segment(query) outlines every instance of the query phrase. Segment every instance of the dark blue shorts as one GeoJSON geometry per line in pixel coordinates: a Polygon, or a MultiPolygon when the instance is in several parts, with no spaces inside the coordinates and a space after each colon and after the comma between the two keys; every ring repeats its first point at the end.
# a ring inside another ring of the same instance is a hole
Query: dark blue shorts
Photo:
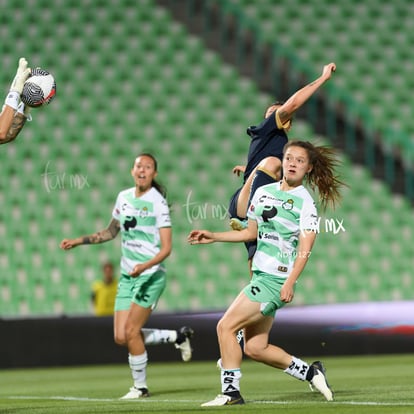
{"type": "MultiPolygon", "coordinates": [[[[255,176],[251,185],[251,190],[250,199],[259,186],[260,187],[269,184],[274,183],[275,181],[274,177],[261,170],[257,170],[255,176]]],[[[240,192],[242,187],[235,192],[231,198],[228,211],[231,218],[237,218],[240,220],[246,220],[246,218],[241,218],[237,216],[237,203],[240,192]]],[[[257,245],[256,240],[251,242],[246,242],[245,245],[248,252],[248,258],[251,259],[255,253],[257,245]]]]}
{"type": "MultiPolygon", "coordinates": [[[[246,220],[246,218],[241,218],[237,216],[237,203],[240,192],[242,188],[241,186],[234,194],[233,194],[230,200],[228,211],[230,219],[231,218],[237,218],[240,220],[246,220]]],[[[248,253],[248,259],[252,259],[256,251],[257,246],[257,242],[256,241],[252,241],[250,242],[246,242],[244,243],[248,253]]]]}
{"type": "Polygon", "coordinates": [[[230,200],[228,211],[229,217],[232,218],[237,218],[241,220],[244,220],[237,216],[237,204],[239,195],[242,188],[241,186],[232,196],[230,200]]]}

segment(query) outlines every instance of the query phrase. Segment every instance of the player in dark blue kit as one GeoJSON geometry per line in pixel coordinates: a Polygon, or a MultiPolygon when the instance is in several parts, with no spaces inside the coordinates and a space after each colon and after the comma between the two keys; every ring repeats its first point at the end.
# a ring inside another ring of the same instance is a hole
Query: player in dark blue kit
{"type": "MultiPolygon", "coordinates": [[[[245,227],[247,210],[253,195],[257,188],[281,179],[281,161],[283,157],[283,149],[288,140],[287,132],[290,128],[293,114],[330,78],[337,66],[333,63],[329,63],[323,67],[322,75],[315,80],[296,92],[284,103],[275,102],[266,109],[264,120],[257,126],[251,126],[247,129],[247,133],[251,138],[247,160],[247,164],[243,166],[238,165],[233,168],[233,172],[238,175],[243,174],[243,186],[238,189],[231,198],[229,207],[230,225],[235,230],[239,230],[245,227]]],[[[248,242],[246,246],[248,253],[249,267],[256,249],[256,242],[248,242]]]]}

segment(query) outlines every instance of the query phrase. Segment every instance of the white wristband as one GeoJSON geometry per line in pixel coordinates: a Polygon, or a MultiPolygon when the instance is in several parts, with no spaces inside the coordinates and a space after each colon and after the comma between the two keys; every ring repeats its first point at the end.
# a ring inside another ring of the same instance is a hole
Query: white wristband
{"type": "Polygon", "coordinates": [[[25,104],[22,102],[20,102],[17,108],[17,113],[23,114],[24,116],[25,104]]]}
{"type": "Polygon", "coordinates": [[[24,102],[20,102],[20,103],[17,108],[17,113],[19,113],[26,117],[27,121],[32,121],[32,117],[30,113],[30,110],[26,110],[31,108],[26,108],[24,102]]]}
{"type": "Polygon", "coordinates": [[[7,96],[5,100],[5,105],[7,105],[9,106],[15,110],[17,110],[20,99],[20,95],[18,92],[14,91],[10,91],[7,96]]]}

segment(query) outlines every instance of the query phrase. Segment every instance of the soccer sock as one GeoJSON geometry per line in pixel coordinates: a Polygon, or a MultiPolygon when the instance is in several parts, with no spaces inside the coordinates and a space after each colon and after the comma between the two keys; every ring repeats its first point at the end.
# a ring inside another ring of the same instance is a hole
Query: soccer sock
{"type": "Polygon", "coordinates": [[[307,380],[307,374],[310,368],[308,364],[300,359],[295,357],[292,357],[292,361],[290,365],[284,372],[298,379],[303,381],[307,380]]]}
{"type": "Polygon", "coordinates": [[[173,330],[169,330],[151,329],[144,328],[140,330],[142,331],[144,337],[144,341],[145,345],[155,345],[167,343],[174,343],[177,339],[177,331],[173,330]]]}
{"type": "Polygon", "coordinates": [[[221,359],[219,363],[221,370],[221,379],[222,393],[234,397],[238,397],[240,394],[240,379],[242,375],[240,368],[230,369],[223,369],[221,363],[221,359]]]}
{"type": "Polygon", "coordinates": [[[147,388],[146,379],[146,370],[148,358],[147,359],[147,354],[146,350],[143,354],[139,355],[133,355],[129,354],[129,366],[130,366],[135,388],[139,389],[142,388],[147,388]]]}

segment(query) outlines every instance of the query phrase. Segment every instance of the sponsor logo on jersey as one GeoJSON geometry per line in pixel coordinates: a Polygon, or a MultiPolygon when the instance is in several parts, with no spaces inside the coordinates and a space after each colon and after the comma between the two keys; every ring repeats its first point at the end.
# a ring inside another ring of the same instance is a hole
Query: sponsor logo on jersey
{"type": "Polygon", "coordinates": [[[279,236],[275,234],[269,233],[264,233],[260,231],[259,230],[258,238],[261,240],[270,240],[279,241],[279,236]]]}

